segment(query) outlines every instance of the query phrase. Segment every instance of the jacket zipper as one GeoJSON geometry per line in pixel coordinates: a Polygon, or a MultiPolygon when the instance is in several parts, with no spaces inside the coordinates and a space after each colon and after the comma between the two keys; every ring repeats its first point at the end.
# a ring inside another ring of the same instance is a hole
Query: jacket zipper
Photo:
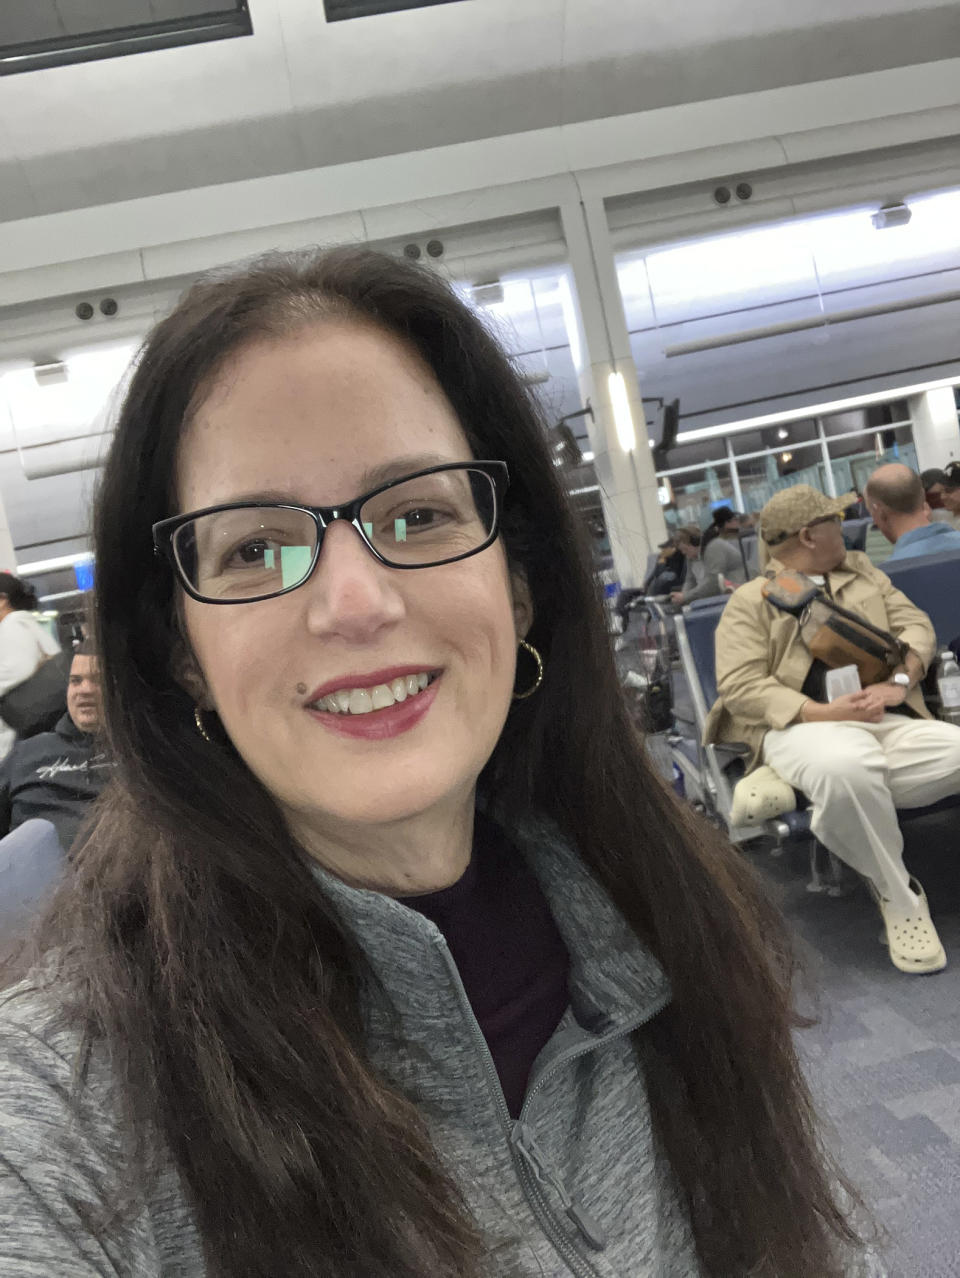
{"type": "Polygon", "coordinates": [[[508,1144],[521,1186],[549,1240],[573,1273],[584,1278],[599,1278],[597,1268],[573,1249],[569,1240],[555,1222],[553,1211],[540,1187],[543,1183],[550,1185],[561,1199],[566,1214],[592,1249],[602,1251],[607,1246],[607,1238],[602,1228],[586,1209],[571,1196],[561,1177],[551,1168],[528,1123],[523,1120],[524,1111],[545,1081],[556,1069],[642,1026],[667,1004],[669,996],[665,995],[654,1007],[634,1021],[592,1042],[572,1047],[561,1053],[541,1076],[524,1100],[519,1120],[514,1122],[508,1110],[499,1077],[489,1048],[474,1014],[457,967],[444,936],[436,938],[459,998],[467,1013],[468,1020],[508,1144]]]}
{"type": "Polygon", "coordinates": [[[466,1012],[472,1035],[476,1041],[478,1050],[518,1177],[525,1196],[547,1238],[573,1274],[580,1278],[601,1278],[596,1268],[576,1252],[569,1241],[555,1224],[552,1211],[529,1165],[512,1137],[513,1120],[510,1115],[491,1053],[471,1007],[458,969],[443,935],[435,940],[441,951],[459,998],[466,1012]]]}
{"type": "Polygon", "coordinates": [[[573,1221],[588,1244],[596,1250],[605,1250],[608,1240],[603,1229],[587,1210],[571,1196],[565,1184],[558,1174],[552,1171],[542,1150],[535,1140],[531,1126],[523,1120],[528,1107],[547,1079],[561,1067],[641,1027],[666,1006],[670,996],[666,993],[647,1011],[624,1025],[590,1042],[577,1044],[558,1054],[541,1074],[525,1097],[512,1137],[523,1155],[527,1156],[539,1170],[538,1179],[550,1184],[560,1197],[568,1217],[573,1221]]]}
{"type": "Polygon", "coordinates": [[[567,1216],[576,1226],[588,1244],[596,1250],[601,1251],[605,1249],[608,1240],[601,1226],[582,1205],[572,1198],[563,1180],[551,1168],[529,1125],[519,1121],[512,1126],[511,1142],[528,1164],[536,1180],[540,1183],[550,1185],[560,1198],[567,1216]]]}

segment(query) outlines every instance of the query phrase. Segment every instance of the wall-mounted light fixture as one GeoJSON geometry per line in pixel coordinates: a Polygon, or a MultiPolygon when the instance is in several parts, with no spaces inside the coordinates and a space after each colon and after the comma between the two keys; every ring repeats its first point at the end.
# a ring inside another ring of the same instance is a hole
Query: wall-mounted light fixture
{"type": "Polygon", "coordinates": [[[636,444],[635,430],[624,378],[620,372],[611,372],[608,376],[608,388],[618,440],[624,452],[632,452],[636,444]]]}

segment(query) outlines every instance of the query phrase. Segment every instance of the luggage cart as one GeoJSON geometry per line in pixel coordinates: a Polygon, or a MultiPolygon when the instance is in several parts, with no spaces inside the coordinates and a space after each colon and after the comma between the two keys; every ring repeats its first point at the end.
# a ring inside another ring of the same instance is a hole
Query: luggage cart
{"type": "Polygon", "coordinates": [[[663,599],[639,596],[626,603],[626,627],[615,643],[615,658],[621,683],[625,690],[632,719],[643,735],[664,732],[672,727],[671,661],[671,637],[663,599]]]}

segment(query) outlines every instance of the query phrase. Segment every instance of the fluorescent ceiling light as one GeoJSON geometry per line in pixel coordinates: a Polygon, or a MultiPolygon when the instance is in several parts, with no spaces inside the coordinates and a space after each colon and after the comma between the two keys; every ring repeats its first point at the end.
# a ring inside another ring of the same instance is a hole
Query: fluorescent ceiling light
{"type": "Polygon", "coordinates": [[[635,448],[636,442],[635,430],[624,378],[620,372],[611,372],[608,377],[608,387],[618,440],[624,452],[630,452],[635,448]]]}
{"type": "Polygon", "coordinates": [[[44,436],[50,439],[70,438],[95,433],[104,427],[114,405],[114,395],[131,366],[136,347],[131,344],[92,350],[72,357],[64,364],[48,364],[11,371],[0,378],[0,403],[5,401],[8,407],[18,445],[45,443],[44,436]]]}
{"type": "Polygon", "coordinates": [[[90,552],[81,552],[72,555],[68,555],[29,563],[19,563],[17,569],[18,574],[25,575],[41,575],[74,567],[78,565],[92,563],[95,556],[90,552]]]}
{"type": "Polygon", "coordinates": [[[593,451],[583,451],[582,454],[582,458],[584,462],[593,462],[595,456],[593,451]]]}

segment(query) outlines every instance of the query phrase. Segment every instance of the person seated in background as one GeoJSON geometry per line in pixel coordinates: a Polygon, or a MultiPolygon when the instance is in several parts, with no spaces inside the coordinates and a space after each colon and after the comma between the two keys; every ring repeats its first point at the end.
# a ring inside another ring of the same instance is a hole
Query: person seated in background
{"type": "Polygon", "coordinates": [[[926,503],[931,510],[931,522],[952,522],[952,516],[943,503],[944,484],[946,476],[943,470],[938,468],[930,468],[920,473],[920,479],[924,488],[926,503]]]}
{"type": "Polygon", "coordinates": [[[896,462],[878,468],[868,479],[865,494],[868,508],[874,523],[886,539],[895,545],[889,560],[960,550],[960,531],[943,522],[932,523],[921,478],[907,466],[896,462]]]}
{"type": "MultiPolygon", "coordinates": [[[[4,697],[29,681],[45,660],[59,653],[59,644],[32,615],[39,605],[35,588],[10,573],[0,571],[0,708],[4,697]]],[[[0,717],[0,761],[8,755],[17,737],[17,729],[12,725],[12,713],[10,725],[0,717]]]]}
{"type": "Polygon", "coordinates": [[[671,593],[671,603],[684,606],[694,600],[724,594],[725,582],[741,586],[747,578],[747,569],[739,542],[740,523],[738,517],[731,512],[731,518],[723,520],[721,533],[708,543],[705,534],[699,539],[695,529],[685,530],[686,538],[681,542],[678,535],[678,545],[687,560],[688,576],[682,589],[671,593]],[[698,561],[696,569],[693,564],[698,561]]]}
{"type": "Polygon", "coordinates": [[[643,593],[649,596],[657,596],[669,593],[672,588],[683,582],[686,566],[686,562],[675,536],[658,546],[659,552],[655,565],[643,587],[643,593]]]}
{"type": "Polygon", "coordinates": [[[713,540],[720,535],[730,522],[739,518],[738,514],[729,506],[724,505],[716,508],[713,512],[711,522],[702,533],[702,543],[704,549],[713,540]]]}
{"type": "Polygon", "coordinates": [[[52,732],[42,733],[18,743],[0,767],[0,835],[4,835],[31,818],[45,818],[54,825],[63,850],[69,852],[80,825],[107,780],[111,765],[97,735],[101,725],[100,679],[97,659],[88,640],[76,650],[71,664],[67,693],[67,710],[52,732]]]}
{"type": "Polygon", "coordinates": [[[826,668],[806,647],[795,616],[778,608],[763,596],[764,577],[755,578],[731,595],[716,632],[717,699],[704,730],[706,742],[745,742],[751,749],[748,769],[765,764],[811,801],[813,835],[868,881],[883,916],[891,960],[901,971],[921,973],[941,970],[947,962],[920,884],[908,875],[902,859],[903,841],[895,809],[926,806],[960,791],[960,727],[931,719],[918,685],[936,654],[936,637],[929,619],[861,552],[846,552],[840,519],[850,497],[832,499],[804,484],[776,493],[760,514],[760,537],[771,556],[764,572],[769,578],[789,568],[807,575],[835,602],[902,640],[909,648],[904,664],[886,681],[827,701],[826,668]]]}
{"type": "Polygon", "coordinates": [[[960,461],[953,461],[944,468],[943,475],[941,501],[950,518],[950,522],[954,528],[960,529],[960,461]]]}

